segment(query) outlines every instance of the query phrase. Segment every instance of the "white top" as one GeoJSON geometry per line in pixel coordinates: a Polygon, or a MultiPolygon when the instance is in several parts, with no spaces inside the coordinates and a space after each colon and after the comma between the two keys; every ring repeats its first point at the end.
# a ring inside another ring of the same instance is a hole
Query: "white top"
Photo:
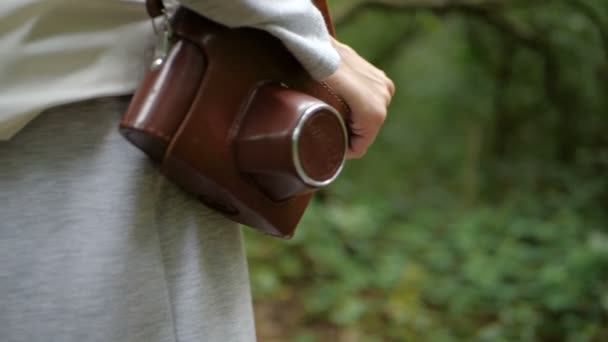
{"type": "MultiPolygon", "coordinates": [[[[142,77],[149,60],[147,55],[154,40],[153,30],[142,0],[0,0],[0,140],[7,140],[32,119],[44,110],[57,105],[86,99],[132,93],[142,77]]],[[[339,63],[339,56],[332,46],[321,15],[309,0],[182,0],[183,4],[216,21],[232,27],[247,26],[263,29],[278,37],[310,73],[316,79],[324,78],[334,72],[339,63]]]]}

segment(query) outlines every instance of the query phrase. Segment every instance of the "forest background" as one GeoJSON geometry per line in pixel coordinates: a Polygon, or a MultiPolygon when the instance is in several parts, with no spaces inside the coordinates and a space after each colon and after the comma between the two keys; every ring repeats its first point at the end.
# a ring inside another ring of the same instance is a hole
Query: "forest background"
{"type": "Polygon", "coordinates": [[[246,235],[260,341],[570,341],[608,341],[608,0],[335,0],[330,2],[339,37],[394,78],[397,91],[384,129],[365,159],[348,162],[341,178],[315,200],[292,241],[282,241],[248,230],[246,235]]]}

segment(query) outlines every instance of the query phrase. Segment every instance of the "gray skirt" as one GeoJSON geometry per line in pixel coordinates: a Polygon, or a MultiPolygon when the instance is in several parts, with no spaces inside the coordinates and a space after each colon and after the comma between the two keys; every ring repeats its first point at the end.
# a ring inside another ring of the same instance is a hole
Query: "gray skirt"
{"type": "Polygon", "coordinates": [[[240,228],[204,206],[163,178],[145,156],[117,133],[117,124],[128,103],[127,98],[109,98],[56,107],[44,113],[8,142],[0,142],[0,341],[105,341],[255,341],[253,314],[247,267],[240,228]]]}

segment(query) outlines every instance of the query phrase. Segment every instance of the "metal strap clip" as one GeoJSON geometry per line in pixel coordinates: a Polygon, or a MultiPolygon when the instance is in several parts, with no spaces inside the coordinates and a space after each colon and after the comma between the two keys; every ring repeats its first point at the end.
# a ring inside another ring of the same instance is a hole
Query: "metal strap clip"
{"type": "Polygon", "coordinates": [[[171,27],[170,18],[168,13],[166,9],[162,9],[162,21],[159,28],[156,22],[153,18],[152,23],[156,37],[157,41],[155,47],[154,57],[151,66],[150,65],[151,70],[155,70],[159,68],[164,62],[168,54],[171,47],[171,41],[173,36],[173,32],[171,27]]]}

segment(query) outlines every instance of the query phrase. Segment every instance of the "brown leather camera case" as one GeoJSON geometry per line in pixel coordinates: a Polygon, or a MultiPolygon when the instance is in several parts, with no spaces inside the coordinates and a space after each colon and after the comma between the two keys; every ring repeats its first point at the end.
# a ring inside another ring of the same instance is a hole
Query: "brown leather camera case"
{"type": "MultiPolygon", "coordinates": [[[[170,179],[197,196],[207,205],[221,212],[231,219],[275,236],[290,238],[316,190],[331,183],[341,170],[345,157],[348,136],[343,119],[349,115],[349,108],[326,84],[313,80],[278,40],[265,32],[249,28],[230,29],[209,20],[185,8],[179,8],[171,19],[172,45],[162,63],[149,71],[134,96],[128,110],[120,124],[120,133],[160,164],[162,172],[170,179]]],[[[159,1],[148,1],[148,8],[152,15],[160,13],[159,1]]],[[[319,5],[333,34],[325,2],[318,1],[319,5]]]]}

